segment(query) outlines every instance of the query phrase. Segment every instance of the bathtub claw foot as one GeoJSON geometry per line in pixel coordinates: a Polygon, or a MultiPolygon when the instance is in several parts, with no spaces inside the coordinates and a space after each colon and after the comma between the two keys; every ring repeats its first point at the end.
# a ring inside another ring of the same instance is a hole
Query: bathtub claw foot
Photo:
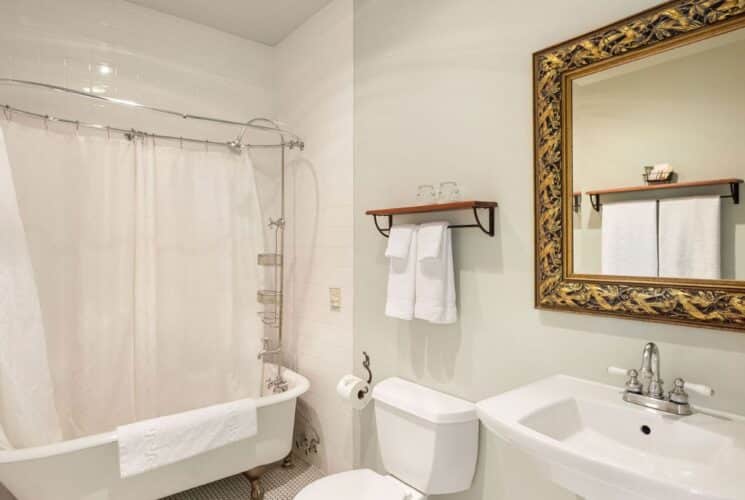
{"type": "Polygon", "coordinates": [[[265,492],[260,477],[255,479],[250,479],[251,489],[250,500],[264,500],[265,492]]]}
{"type": "Polygon", "coordinates": [[[267,469],[267,466],[262,466],[243,473],[244,476],[249,480],[251,488],[250,500],[264,500],[265,495],[265,491],[261,481],[261,478],[267,469]]]}

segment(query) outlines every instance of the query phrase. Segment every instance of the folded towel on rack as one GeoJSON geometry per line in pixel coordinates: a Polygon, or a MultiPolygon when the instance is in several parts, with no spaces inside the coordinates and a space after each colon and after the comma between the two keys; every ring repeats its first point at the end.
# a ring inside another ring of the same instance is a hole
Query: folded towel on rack
{"type": "Polygon", "coordinates": [[[254,436],[257,432],[257,409],[253,399],[242,399],[234,402],[207,407],[168,416],[156,418],[118,427],[117,432],[119,452],[120,476],[124,478],[143,473],[170,464],[190,458],[216,448],[254,436]]]}
{"type": "Polygon", "coordinates": [[[398,225],[391,228],[388,246],[386,253],[390,260],[389,265],[389,272],[385,313],[389,317],[406,320],[410,320],[414,317],[417,247],[417,225],[398,225]]]}
{"type": "Polygon", "coordinates": [[[602,274],[607,275],[648,277],[657,276],[658,270],[657,241],[657,200],[643,200],[612,203],[605,203],[602,208],[601,251],[601,262],[602,274]]]}
{"type": "Polygon", "coordinates": [[[457,322],[457,312],[451,232],[446,221],[421,225],[417,233],[416,294],[415,317],[435,323],[448,324],[457,322]],[[434,241],[433,235],[439,235],[439,243],[434,241]],[[420,252],[422,244],[425,248],[420,252]]]}
{"type": "Polygon", "coordinates": [[[406,224],[393,226],[390,231],[385,256],[391,258],[404,259],[408,257],[412,239],[416,229],[416,225],[407,225],[406,224]]]}
{"type": "Polygon", "coordinates": [[[661,200],[659,208],[659,276],[666,277],[708,279],[721,279],[721,200],[719,196],[704,196],[661,200]]]}
{"type": "Polygon", "coordinates": [[[448,222],[434,222],[420,225],[417,234],[417,256],[418,260],[427,259],[434,259],[439,258],[442,250],[443,233],[447,232],[448,222]]]}

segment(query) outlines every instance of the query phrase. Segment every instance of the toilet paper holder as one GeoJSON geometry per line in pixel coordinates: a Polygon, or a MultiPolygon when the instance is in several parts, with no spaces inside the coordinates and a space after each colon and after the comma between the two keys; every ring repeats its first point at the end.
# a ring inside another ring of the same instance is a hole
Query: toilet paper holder
{"type": "Polygon", "coordinates": [[[369,386],[372,382],[373,377],[370,365],[371,364],[370,357],[367,352],[363,351],[363,360],[362,364],[367,373],[367,386],[358,393],[358,398],[362,399],[368,394],[369,390],[369,386]]]}

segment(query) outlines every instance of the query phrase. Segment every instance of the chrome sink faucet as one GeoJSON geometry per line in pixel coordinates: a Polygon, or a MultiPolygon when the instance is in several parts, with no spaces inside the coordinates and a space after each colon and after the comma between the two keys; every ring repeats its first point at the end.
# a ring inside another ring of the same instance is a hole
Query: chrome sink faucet
{"type": "Polygon", "coordinates": [[[649,342],[644,348],[641,367],[638,371],[634,369],[629,370],[612,367],[608,368],[608,373],[630,377],[626,382],[623,398],[627,402],[668,413],[679,415],[692,415],[692,410],[686,390],[707,396],[714,396],[714,390],[708,386],[689,383],[680,378],[675,379],[673,389],[665,396],[664,383],[660,376],[660,352],[656,344],[649,342]]]}
{"type": "Polygon", "coordinates": [[[640,370],[643,383],[643,393],[653,398],[660,399],[664,398],[664,382],[660,377],[660,355],[659,350],[656,344],[650,342],[645,347],[643,352],[642,363],[640,370]]]}

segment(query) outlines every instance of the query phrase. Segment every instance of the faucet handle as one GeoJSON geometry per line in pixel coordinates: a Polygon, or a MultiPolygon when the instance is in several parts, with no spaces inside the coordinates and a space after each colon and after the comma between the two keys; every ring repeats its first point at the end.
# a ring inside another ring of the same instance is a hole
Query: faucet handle
{"type": "Polygon", "coordinates": [[[625,376],[630,376],[630,373],[632,370],[620,368],[612,366],[609,366],[607,369],[608,373],[612,375],[625,376]]]}
{"type": "Polygon", "coordinates": [[[638,378],[639,374],[637,370],[633,369],[625,369],[611,366],[607,369],[609,374],[629,377],[625,385],[628,392],[640,394],[642,391],[642,385],[638,378]]]}
{"type": "Polygon", "coordinates": [[[701,384],[696,384],[683,381],[683,388],[688,391],[696,393],[704,396],[711,397],[715,395],[714,389],[708,386],[701,384]]]}
{"type": "Polygon", "coordinates": [[[674,382],[674,388],[669,395],[669,400],[678,404],[688,404],[688,395],[687,391],[693,392],[705,396],[710,397],[714,395],[714,391],[712,388],[705,385],[688,383],[681,378],[677,378],[674,382]]]}

